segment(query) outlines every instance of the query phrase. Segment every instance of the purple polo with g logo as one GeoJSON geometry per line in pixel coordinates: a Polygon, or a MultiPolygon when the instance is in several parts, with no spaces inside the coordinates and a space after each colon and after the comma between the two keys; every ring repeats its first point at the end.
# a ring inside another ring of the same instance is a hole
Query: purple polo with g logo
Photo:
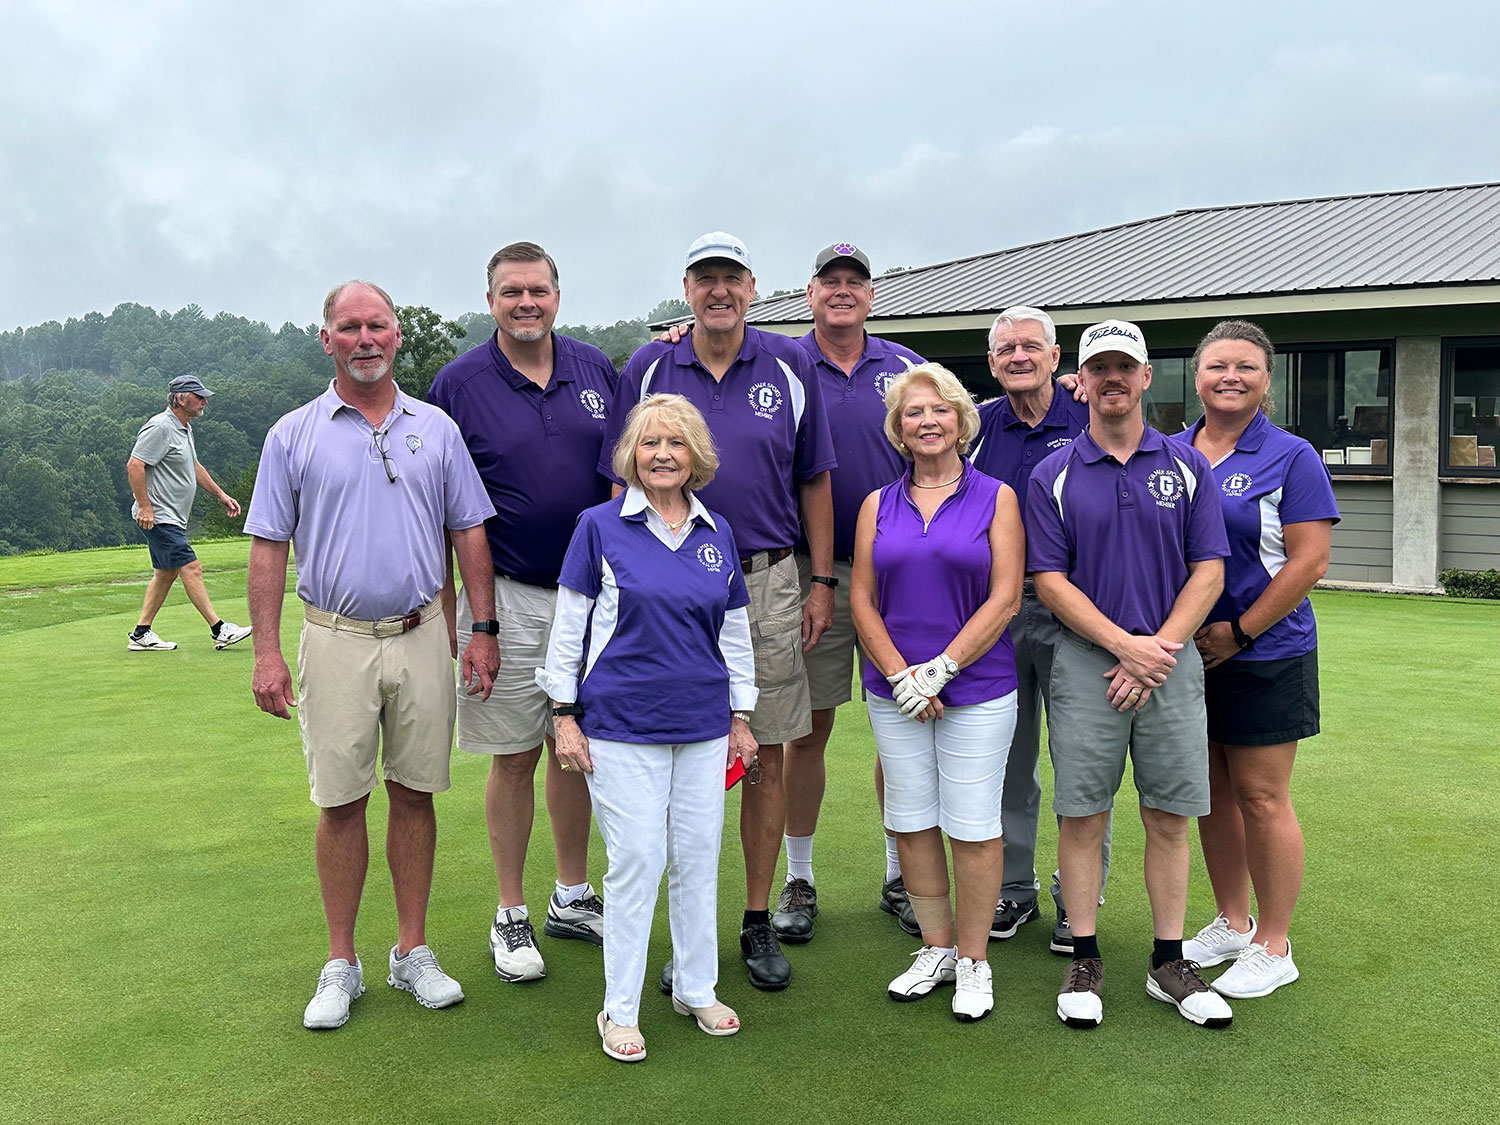
{"type": "Polygon", "coordinates": [[[1045,459],[1030,478],[1027,510],[1028,572],[1062,572],[1113,623],[1133,635],[1152,636],[1162,627],[1188,577],[1188,563],[1229,556],[1223,516],[1207,461],[1197,450],[1170,441],[1148,425],[1137,450],[1124,465],[1102,450],[1087,432],[1045,459]]]}

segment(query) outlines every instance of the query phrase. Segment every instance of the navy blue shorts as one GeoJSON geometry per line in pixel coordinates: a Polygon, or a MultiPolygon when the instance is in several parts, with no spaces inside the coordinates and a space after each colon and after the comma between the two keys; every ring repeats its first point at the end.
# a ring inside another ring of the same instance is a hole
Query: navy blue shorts
{"type": "Polygon", "coordinates": [[[175,570],[196,560],[197,556],[187,541],[184,529],[175,525],[159,523],[149,529],[141,529],[147,541],[153,568],[159,570],[175,570]]]}
{"type": "Polygon", "coordinates": [[[1298,657],[1260,661],[1234,658],[1205,672],[1208,740],[1232,746],[1270,746],[1293,742],[1318,734],[1320,726],[1320,696],[1316,650],[1298,657]]]}

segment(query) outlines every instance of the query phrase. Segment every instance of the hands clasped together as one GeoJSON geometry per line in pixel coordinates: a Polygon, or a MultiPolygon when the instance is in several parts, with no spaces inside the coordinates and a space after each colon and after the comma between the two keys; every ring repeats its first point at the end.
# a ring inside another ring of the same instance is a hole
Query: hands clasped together
{"type": "Polygon", "coordinates": [[[938,698],[939,692],[958,674],[959,666],[945,652],[920,665],[909,666],[895,675],[887,677],[893,688],[893,697],[903,715],[924,723],[929,714],[935,719],[942,717],[943,706],[938,698]]]}

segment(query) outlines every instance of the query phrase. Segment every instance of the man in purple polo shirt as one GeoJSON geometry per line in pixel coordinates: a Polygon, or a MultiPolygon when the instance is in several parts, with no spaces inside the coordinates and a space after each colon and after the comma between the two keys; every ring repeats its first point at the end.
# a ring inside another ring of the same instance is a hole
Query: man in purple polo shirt
{"type": "Polygon", "coordinates": [[[741,827],[748,890],[740,945],[753,986],[776,991],[788,985],[791,972],[770,922],[769,899],[786,818],[781,744],[807,735],[813,726],[802,649],[815,645],[833,618],[833,588],[826,582],[816,583],[803,603],[792,550],[799,537],[799,504],[815,578],[832,579],[832,506],[828,471],[836,464],[819,382],[804,351],[793,340],[747,327],[744,317],[756,290],[745,243],[724,232],[712,232],[696,240],[688,251],[683,290],[696,319],[693,333],[676,343],[650,342],[636,352],[624,370],[597,471],[614,480],[609,457],[630,406],[652,392],[682,393],[702,411],[720,452],[722,471],[700,494],[705,505],[723,514],[731,523],[751,600],[749,609],[759,697],[750,726],[760,745],[761,782],[742,788],[741,827]]]}
{"type": "MultiPolygon", "coordinates": [[[[549,699],[535,681],[536,670],[545,664],[559,573],[579,512],[609,499],[609,484],[595,472],[618,374],[602,350],[552,331],[561,300],[555,261],[535,242],[516,242],[497,251],[488,263],[486,300],[498,329],[486,343],[456,358],[438,373],[427,398],[456,420],[497,512],[485,525],[494,562],[493,599],[504,658],[493,692],[484,702],[458,688],[457,741],[462,750],[491,757],[485,792],[486,821],[498,886],[498,906],[489,934],[496,974],[505,981],[539,980],[546,972],[524,899],[523,871],[534,814],[534,773],[545,744],[548,748],[545,787],[557,867],[555,890],[548,902],[544,933],[602,945],[603,904],[586,877],[591,804],[583,775],[561,771],[554,754],[549,699]]],[[[473,615],[467,584],[454,609],[455,646],[466,644],[473,615]]]]}
{"type": "MultiPolygon", "coordinates": [[[[1020,304],[1001,311],[989,331],[988,365],[1005,394],[980,406],[981,429],[970,456],[978,469],[1013,486],[1026,517],[1028,484],[1035,468],[1051,453],[1069,444],[1089,426],[1089,406],[1075,400],[1070,388],[1059,389],[1054,377],[1061,355],[1054,322],[1044,310],[1020,304]]],[[[1040,917],[1035,857],[1041,790],[1038,762],[1043,709],[1049,695],[1052,663],[1060,633],[1056,617],[1038,600],[1032,579],[1025,579],[1021,609],[1008,628],[1015,650],[1018,681],[1017,721],[1008,759],[1002,807],[1005,836],[1005,881],[990,936],[1001,941],[1013,937],[1021,925],[1040,917]]],[[[1050,888],[1057,914],[1049,948],[1058,954],[1071,955],[1073,943],[1056,871],[1050,888]]],[[[1111,832],[1106,828],[1101,857],[1101,887],[1108,874],[1111,832]]]]}
{"type": "MultiPolygon", "coordinates": [[[[337,285],[325,299],[322,344],[335,363],[335,377],[325,394],[278,420],[266,438],[245,530],[253,536],[247,588],[256,641],[252,689],[260,709],[283,719],[296,704],[313,802],[320,807],[315,857],[329,934],[329,955],[303,1019],[310,1029],[338,1028],[365,987],[353,933],[368,862],[366,807],[375,782],[378,749],[389,800],[387,855],[395,891],[398,935],[390,954],[388,984],[414,994],[425,1007],[443,1008],[464,999],[460,985],[441,970],[424,934],[436,836],[432,793],[447,790],[454,715],[451,658],[439,600],[445,569],[444,534],[451,535],[464,579],[475,586],[474,611],[489,618],[490,555],[482,524],[494,511],[455,424],[438,409],[401,393],[390,374],[402,332],[386,291],[365,281],[337,285]],[[295,691],[281,651],[280,628],[290,544],[296,547],[298,597],[305,603],[295,691]]],[[[494,637],[480,632],[462,653],[463,678],[475,692],[488,693],[499,659],[494,637]]]]}
{"type": "Polygon", "coordinates": [[[1183,1017],[1201,1026],[1227,1027],[1233,1013],[1181,954],[1188,876],[1188,821],[1210,808],[1202,666],[1191,638],[1220,594],[1228,544],[1209,466],[1198,451],[1172,443],[1145,423],[1139,403],[1152,378],[1143,336],[1134,324],[1109,320],[1085,329],[1079,349],[1080,375],[1089,398],[1089,431],[1042,461],[1028,484],[1028,563],[1039,597],[1066,628],[1054,657],[1048,718],[1055,777],[1054,810],[1061,818],[1058,843],[1063,895],[1075,945],[1056,1012],[1068,1027],[1093,1027],[1101,1023],[1103,967],[1095,928],[1101,879],[1100,846],[1129,753],[1146,837],[1145,875],[1156,937],[1146,980],[1148,996],[1174,1005],[1183,1017]]]}

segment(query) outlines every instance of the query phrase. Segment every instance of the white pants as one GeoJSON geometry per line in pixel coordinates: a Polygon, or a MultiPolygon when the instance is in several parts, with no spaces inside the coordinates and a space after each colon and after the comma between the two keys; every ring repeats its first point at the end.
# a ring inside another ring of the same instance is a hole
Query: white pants
{"type": "Polygon", "coordinates": [[[693,1007],[714,1005],[718,966],[716,917],[718,869],[723,821],[727,736],[707,741],[673,745],[623,743],[594,738],[589,743],[594,772],[587,777],[595,816],[606,847],[608,867],[602,883],[607,907],[604,918],[605,1014],[620,1026],[637,1026],[652,922],[663,870],[668,870],[669,917],[673,952],[675,997],[693,1007]]]}
{"type": "Polygon", "coordinates": [[[1002,837],[1001,800],[1008,756],[1016,720],[1017,702],[1015,691],[1000,698],[966,706],[947,707],[941,720],[928,719],[925,723],[903,716],[894,701],[871,695],[867,698],[867,709],[885,780],[885,826],[892,832],[919,832],[937,825],[953,840],[982,841],[1002,837]]]}

